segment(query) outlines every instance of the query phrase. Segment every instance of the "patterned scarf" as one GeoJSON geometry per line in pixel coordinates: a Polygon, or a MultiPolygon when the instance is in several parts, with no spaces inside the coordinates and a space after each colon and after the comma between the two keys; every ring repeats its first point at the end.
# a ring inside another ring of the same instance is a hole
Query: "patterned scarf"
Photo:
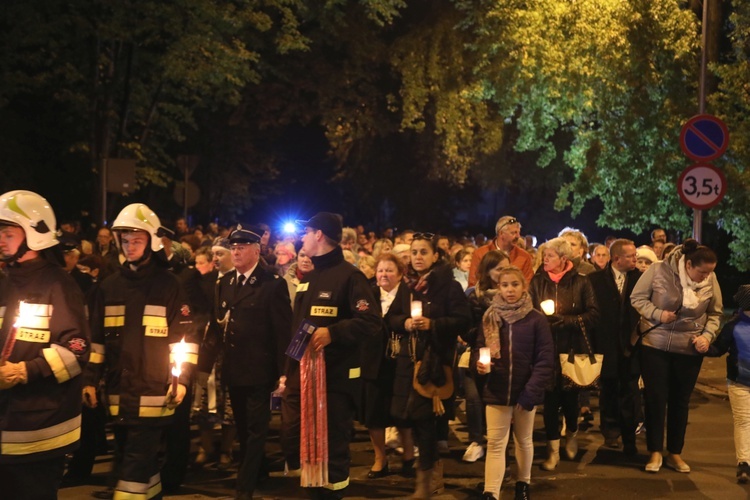
{"type": "Polygon", "coordinates": [[[421,294],[427,294],[428,290],[428,279],[434,269],[430,269],[429,271],[424,274],[420,276],[414,273],[408,273],[405,277],[406,282],[410,289],[421,294]]]}
{"type": "Polygon", "coordinates": [[[504,321],[510,325],[524,318],[532,310],[533,306],[530,295],[525,291],[521,298],[514,303],[507,303],[500,294],[496,294],[482,319],[483,329],[486,344],[490,349],[491,358],[500,358],[500,330],[504,321]]]}

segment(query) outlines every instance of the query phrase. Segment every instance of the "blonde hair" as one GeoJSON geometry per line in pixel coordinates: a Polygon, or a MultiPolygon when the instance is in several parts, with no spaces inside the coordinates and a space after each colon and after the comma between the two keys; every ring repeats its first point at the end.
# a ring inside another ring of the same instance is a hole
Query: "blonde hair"
{"type": "Polygon", "coordinates": [[[558,256],[563,257],[569,260],[572,260],[572,249],[570,245],[567,240],[563,237],[557,237],[549,240],[545,243],[545,250],[550,249],[554,251],[558,256]]]}
{"type": "Polygon", "coordinates": [[[498,282],[501,280],[504,275],[512,274],[521,281],[524,285],[524,289],[527,289],[528,287],[525,277],[522,271],[517,267],[513,265],[502,268],[499,273],[498,282]]]}

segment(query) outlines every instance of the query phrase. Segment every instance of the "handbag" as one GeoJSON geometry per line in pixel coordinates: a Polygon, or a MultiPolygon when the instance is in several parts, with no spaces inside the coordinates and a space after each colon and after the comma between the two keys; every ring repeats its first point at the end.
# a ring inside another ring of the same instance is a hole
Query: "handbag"
{"type": "Polygon", "coordinates": [[[451,398],[454,389],[453,380],[452,366],[442,364],[438,356],[432,352],[431,345],[426,348],[422,361],[415,362],[413,378],[413,387],[417,393],[421,396],[432,400],[433,406],[433,412],[438,416],[443,415],[445,410],[441,400],[451,398]]]}
{"type": "Polygon", "coordinates": [[[585,326],[582,318],[578,316],[578,322],[588,350],[588,354],[575,354],[571,348],[569,354],[559,354],[562,371],[562,384],[564,390],[584,390],[597,388],[603,361],[603,354],[594,354],[592,350],[586,334],[585,326]]]}

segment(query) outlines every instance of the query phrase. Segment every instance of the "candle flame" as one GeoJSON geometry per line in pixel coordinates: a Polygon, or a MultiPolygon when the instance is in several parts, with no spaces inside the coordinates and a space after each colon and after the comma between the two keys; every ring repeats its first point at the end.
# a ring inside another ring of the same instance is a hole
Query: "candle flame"
{"type": "Polygon", "coordinates": [[[184,337],[173,349],[172,354],[174,362],[174,366],[172,368],[172,375],[175,377],[179,377],[181,374],[182,363],[186,361],[186,345],[184,337]]]}
{"type": "Polygon", "coordinates": [[[17,328],[22,325],[26,325],[28,326],[31,322],[28,320],[34,316],[33,311],[33,307],[29,304],[24,301],[19,301],[19,305],[17,315],[13,326],[17,328]]]}

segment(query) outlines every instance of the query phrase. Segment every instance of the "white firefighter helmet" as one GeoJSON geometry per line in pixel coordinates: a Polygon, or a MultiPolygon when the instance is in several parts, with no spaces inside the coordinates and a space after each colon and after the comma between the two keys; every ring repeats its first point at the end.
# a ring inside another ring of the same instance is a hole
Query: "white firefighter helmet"
{"type": "Polygon", "coordinates": [[[161,224],[157,215],[146,205],[142,203],[133,203],[122,209],[113,223],[111,228],[115,235],[116,242],[120,247],[120,231],[128,231],[139,230],[147,232],[150,236],[151,244],[151,250],[156,252],[164,248],[161,239],[161,224]]]}
{"type": "Polygon", "coordinates": [[[26,238],[26,244],[30,250],[38,251],[55,246],[58,242],[56,234],[56,219],[53,211],[46,199],[34,192],[23,190],[15,190],[0,195],[0,221],[23,228],[26,238]]]}

